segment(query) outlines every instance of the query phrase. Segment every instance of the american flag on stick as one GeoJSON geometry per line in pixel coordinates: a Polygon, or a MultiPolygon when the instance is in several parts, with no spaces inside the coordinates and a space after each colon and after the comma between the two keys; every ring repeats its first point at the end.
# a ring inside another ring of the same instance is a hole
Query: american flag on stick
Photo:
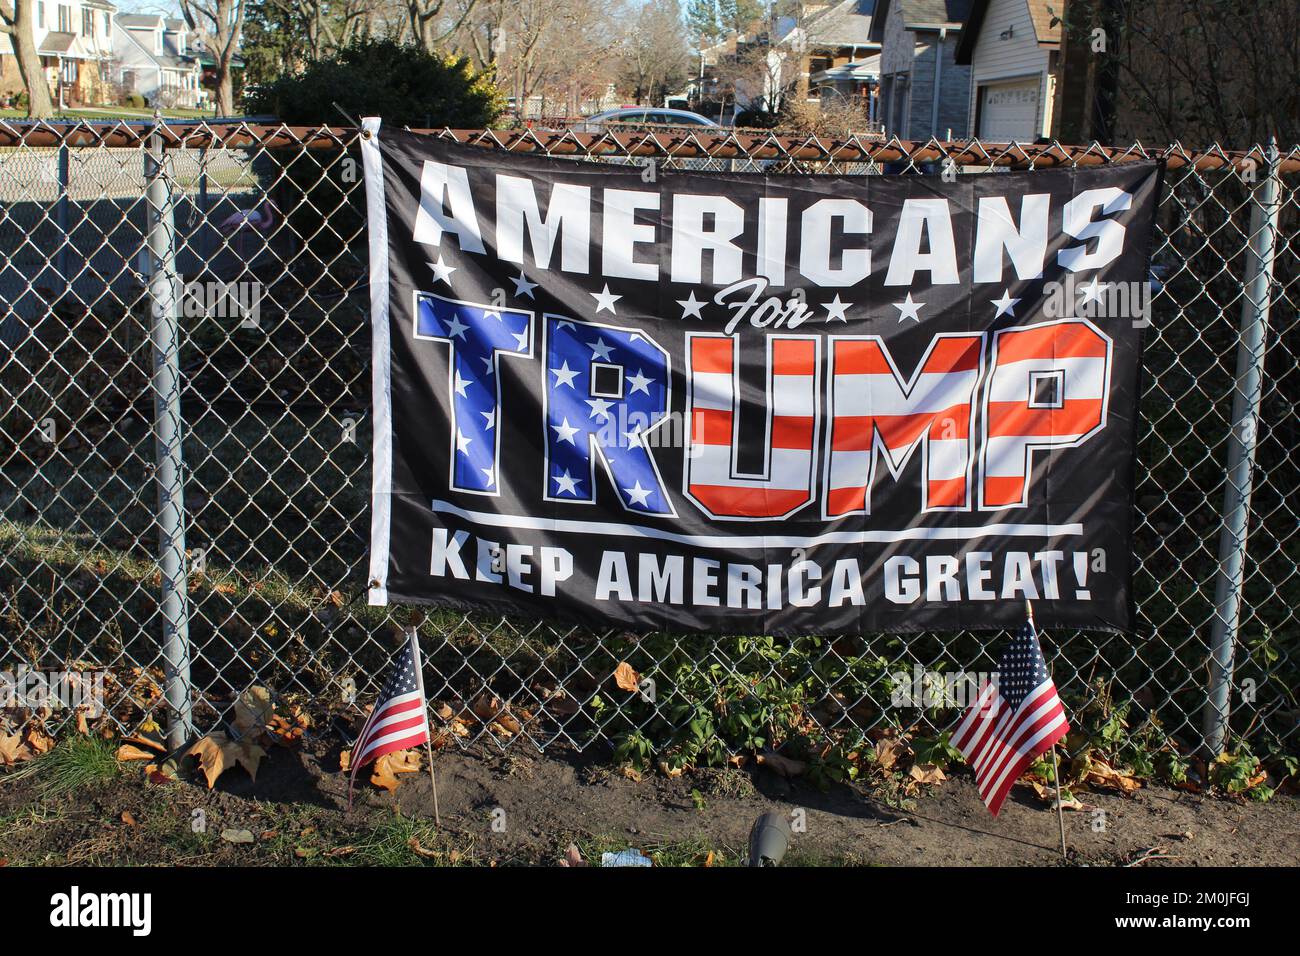
{"type": "Polygon", "coordinates": [[[407,643],[391,664],[386,683],[353,748],[350,762],[349,807],[356,776],[361,767],[387,754],[420,746],[430,741],[430,729],[423,683],[421,659],[416,632],[414,628],[409,631],[407,643]]]}
{"type": "Polygon", "coordinates": [[[1069,726],[1039,644],[1031,617],[1020,627],[1002,656],[995,680],[985,682],[972,706],[953,735],[952,742],[974,770],[981,797],[990,811],[997,815],[1011,787],[1030,763],[1068,733],[1069,726]]]}

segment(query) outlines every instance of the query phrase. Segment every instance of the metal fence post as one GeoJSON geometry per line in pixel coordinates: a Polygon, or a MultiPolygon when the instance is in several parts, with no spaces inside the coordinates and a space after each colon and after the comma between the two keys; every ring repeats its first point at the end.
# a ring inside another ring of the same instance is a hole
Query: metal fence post
{"type": "Polygon", "coordinates": [[[1237,353],[1223,510],[1224,520],[1219,542],[1215,595],[1215,614],[1212,624],[1209,687],[1202,717],[1204,756],[1211,760],[1221,752],[1227,735],[1236,643],[1238,635],[1259,412],[1262,397],[1264,364],[1273,276],[1275,240],[1280,216],[1280,178],[1276,141],[1271,139],[1266,154],[1267,170],[1253,192],[1241,322],[1241,337],[1237,353]]]}
{"type": "Polygon", "coordinates": [[[59,234],[59,244],[56,256],[56,271],[65,291],[72,287],[67,265],[68,259],[67,255],[70,238],[68,233],[70,178],[70,160],[69,147],[65,142],[58,146],[57,161],[58,197],[56,208],[56,221],[59,234]]]}
{"type": "Polygon", "coordinates": [[[179,747],[191,736],[190,657],[185,559],[182,434],[180,394],[178,280],[175,262],[175,227],[171,188],[165,173],[162,135],[153,133],[145,159],[147,198],[148,296],[153,354],[154,431],[156,460],[157,508],[165,680],[165,698],[169,709],[168,744],[173,748],[179,747]]]}

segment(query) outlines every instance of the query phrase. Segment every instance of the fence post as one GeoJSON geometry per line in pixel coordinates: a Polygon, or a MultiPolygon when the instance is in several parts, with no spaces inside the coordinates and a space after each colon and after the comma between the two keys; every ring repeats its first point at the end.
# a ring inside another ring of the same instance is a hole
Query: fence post
{"type": "Polygon", "coordinates": [[[58,198],[56,209],[56,221],[59,234],[59,245],[56,255],[56,272],[65,292],[71,288],[71,281],[68,275],[68,246],[71,240],[68,233],[70,178],[70,158],[69,147],[65,141],[58,146],[57,159],[58,198]]]}
{"type": "Polygon", "coordinates": [[[1223,512],[1224,518],[1219,543],[1215,593],[1215,614],[1212,624],[1209,687],[1202,718],[1204,756],[1209,761],[1221,753],[1228,730],[1235,650],[1239,625],[1255,455],[1273,275],[1275,241],[1280,215],[1280,177],[1276,141],[1271,138],[1266,153],[1267,170],[1253,191],[1241,323],[1230,426],[1223,512]]]}
{"type": "Polygon", "coordinates": [[[181,404],[180,400],[178,280],[175,262],[175,225],[171,189],[165,173],[162,135],[153,133],[144,159],[147,188],[148,297],[153,355],[154,431],[156,460],[157,510],[165,682],[165,699],[169,709],[168,744],[174,750],[191,737],[190,656],[185,559],[181,404]]]}

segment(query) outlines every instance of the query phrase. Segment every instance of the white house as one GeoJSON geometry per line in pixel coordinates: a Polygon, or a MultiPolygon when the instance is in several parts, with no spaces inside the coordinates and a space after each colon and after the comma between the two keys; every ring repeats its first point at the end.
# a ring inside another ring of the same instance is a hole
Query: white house
{"type": "MultiPolygon", "coordinates": [[[[34,40],[56,105],[75,106],[105,102],[109,96],[113,70],[114,46],[113,18],[117,8],[106,0],[36,0],[34,11],[34,40]]],[[[0,93],[17,94],[24,89],[9,37],[0,34],[0,93]]]]}
{"type": "Polygon", "coordinates": [[[116,52],[120,82],[124,92],[141,94],[152,105],[167,107],[197,107],[205,103],[209,92],[202,87],[201,50],[192,42],[186,25],[183,20],[148,14],[120,14],[113,21],[116,52]]]}
{"type": "Polygon", "coordinates": [[[995,142],[1028,142],[1051,135],[1057,64],[1060,53],[1061,27],[1050,12],[1054,1],[1059,9],[1061,0],[973,0],[958,47],[956,62],[969,65],[971,72],[969,135],[995,142]]]}

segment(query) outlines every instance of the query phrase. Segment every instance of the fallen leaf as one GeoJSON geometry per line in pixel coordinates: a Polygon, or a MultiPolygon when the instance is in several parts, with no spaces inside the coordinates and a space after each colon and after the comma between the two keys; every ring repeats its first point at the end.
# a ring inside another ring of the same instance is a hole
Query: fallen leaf
{"type": "Polygon", "coordinates": [[[200,767],[206,777],[209,789],[213,787],[219,776],[227,769],[237,764],[243,767],[254,781],[261,760],[267,752],[247,737],[233,742],[221,731],[215,731],[197,742],[187,751],[185,755],[198,757],[200,767]]]}
{"type": "Polygon", "coordinates": [[[883,737],[875,742],[876,765],[884,770],[891,770],[899,759],[909,751],[905,743],[897,737],[883,737]]]}
{"type": "Polygon", "coordinates": [[[471,705],[471,710],[475,717],[485,723],[489,723],[497,717],[505,708],[505,704],[497,696],[485,693],[479,696],[471,705]]]}
{"type": "Polygon", "coordinates": [[[132,827],[137,826],[137,822],[132,813],[128,810],[124,810],[120,816],[122,822],[132,827]]]}
{"type": "Polygon", "coordinates": [[[119,761],[154,760],[157,755],[155,752],[145,750],[132,744],[123,744],[118,749],[116,753],[116,759],[119,761]]]}
{"type": "Polygon", "coordinates": [[[909,770],[909,775],[920,784],[930,785],[940,783],[946,779],[944,772],[939,766],[932,764],[916,764],[909,770]]]}
{"type": "Polygon", "coordinates": [[[49,752],[55,745],[56,741],[41,728],[34,724],[28,731],[23,742],[37,755],[49,752]]]}
{"type": "Polygon", "coordinates": [[[670,765],[665,759],[658,762],[658,768],[663,775],[671,779],[681,777],[683,773],[683,768],[679,766],[675,767],[670,765]]]}
{"type": "Polygon", "coordinates": [[[255,838],[251,831],[244,829],[224,829],[221,833],[221,838],[226,841],[235,844],[251,844],[255,842],[255,838]]]}
{"type": "Polygon", "coordinates": [[[707,855],[703,865],[705,868],[712,867],[714,859],[714,852],[710,850],[707,855]]]}
{"type": "Polygon", "coordinates": [[[420,768],[420,760],[418,751],[404,750],[381,756],[375,763],[370,780],[371,783],[391,792],[395,790],[400,783],[396,774],[417,772],[420,768]]]}
{"type": "Polygon", "coordinates": [[[1103,760],[1092,758],[1089,762],[1083,778],[1084,782],[1090,785],[1117,790],[1122,793],[1131,793],[1141,788],[1141,782],[1133,777],[1111,766],[1103,760]]]}
{"type": "Polygon", "coordinates": [[[413,836],[408,840],[408,847],[418,856],[424,858],[435,858],[439,855],[436,851],[424,848],[417,837],[413,836]]]}
{"type": "Polygon", "coordinates": [[[264,687],[255,685],[248,688],[240,696],[235,706],[234,726],[242,737],[255,732],[261,732],[270,722],[275,713],[269,690],[264,687]]]}
{"type": "Polygon", "coordinates": [[[614,679],[619,688],[629,693],[633,693],[638,690],[641,679],[640,675],[626,662],[620,662],[614,670],[614,679]]]}
{"type": "Polygon", "coordinates": [[[788,778],[802,775],[806,769],[806,763],[775,753],[761,753],[756,755],[755,760],[759,765],[767,767],[782,776],[788,778]]]}
{"type": "Polygon", "coordinates": [[[324,855],[329,858],[341,857],[350,855],[358,849],[354,846],[342,846],[326,851],[324,855]]]}
{"type": "Polygon", "coordinates": [[[123,738],[123,743],[134,745],[138,747],[145,748],[161,754],[166,752],[166,745],[160,740],[141,732],[123,738]]]}
{"type": "Polygon", "coordinates": [[[319,852],[316,848],[296,847],[294,853],[297,858],[304,859],[313,857],[319,852]]]}
{"type": "Polygon", "coordinates": [[[30,751],[23,743],[22,738],[18,735],[6,735],[0,734],[0,762],[7,766],[11,766],[23,760],[29,759],[32,755],[30,751]]]}

